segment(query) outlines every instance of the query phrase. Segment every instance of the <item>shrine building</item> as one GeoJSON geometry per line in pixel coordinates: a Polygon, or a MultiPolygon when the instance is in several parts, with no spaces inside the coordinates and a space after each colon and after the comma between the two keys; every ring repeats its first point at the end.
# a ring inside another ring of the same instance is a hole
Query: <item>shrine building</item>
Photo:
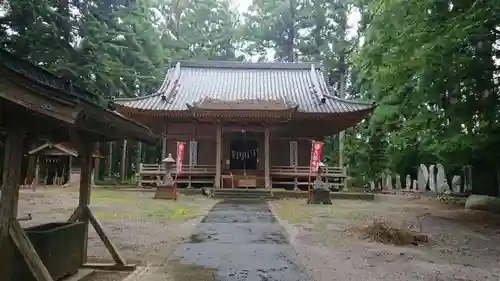
{"type": "MultiPolygon", "coordinates": [[[[264,188],[272,192],[272,188],[304,188],[308,184],[311,140],[321,140],[355,125],[370,114],[374,108],[372,104],[339,98],[329,84],[325,72],[320,63],[259,63],[204,61],[180,61],[168,70],[162,84],[155,94],[133,98],[116,100],[118,112],[147,126],[156,133],[163,135],[162,160],[170,153],[175,157],[177,142],[186,142],[184,165],[177,182],[185,186],[225,188],[264,188]]],[[[161,168],[157,163],[143,163],[140,168],[141,184],[153,183],[161,168]]],[[[327,167],[325,169],[325,178],[334,185],[345,186],[346,173],[345,167],[327,167]]]]}

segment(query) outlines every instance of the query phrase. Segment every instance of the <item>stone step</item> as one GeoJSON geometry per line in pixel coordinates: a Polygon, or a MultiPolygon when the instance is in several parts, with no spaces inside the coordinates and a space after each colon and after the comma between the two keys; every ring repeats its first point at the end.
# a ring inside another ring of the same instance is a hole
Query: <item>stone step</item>
{"type": "Polygon", "coordinates": [[[268,191],[243,190],[242,190],[216,190],[213,196],[215,198],[249,198],[262,199],[271,198],[271,193],[268,191]]]}

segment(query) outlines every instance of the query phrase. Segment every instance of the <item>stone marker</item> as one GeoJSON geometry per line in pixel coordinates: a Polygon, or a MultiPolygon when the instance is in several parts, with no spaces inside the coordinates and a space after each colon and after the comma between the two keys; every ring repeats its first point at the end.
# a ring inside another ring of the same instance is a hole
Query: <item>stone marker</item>
{"type": "Polygon", "coordinates": [[[392,179],[391,175],[387,175],[386,179],[386,183],[385,185],[386,189],[391,190],[393,189],[392,179]]]}
{"type": "Polygon", "coordinates": [[[417,180],[413,180],[412,183],[413,189],[414,191],[418,191],[417,180]]]}
{"type": "Polygon", "coordinates": [[[418,188],[417,186],[416,190],[422,192],[426,191],[428,179],[428,171],[427,167],[423,164],[420,164],[418,171],[417,182],[418,180],[418,188]]]}
{"type": "Polygon", "coordinates": [[[405,179],[405,188],[408,192],[410,190],[412,186],[412,182],[411,177],[410,175],[407,175],[405,179]]]}
{"type": "Polygon", "coordinates": [[[433,164],[432,163],[429,167],[429,179],[428,183],[429,189],[431,192],[436,192],[436,166],[433,164]]]}
{"type": "Polygon", "coordinates": [[[372,191],[375,191],[375,185],[374,181],[370,181],[369,183],[371,192],[372,191]]]}
{"type": "Polygon", "coordinates": [[[438,163],[436,166],[437,168],[436,187],[436,191],[440,193],[449,190],[449,185],[448,185],[445,172],[444,167],[443,165],[438,163]]]}
{"type": "Polygon", "coordinates": [[[403,189],[402,188],[401,183],[401,178],[399,174],[396,174],[395,179],[396,180],[395,184],[395,188],[399,190],[403,189]]]}
{"type": "Polygon", "coordinates": [[[465,165],[463,168],[463,172],[464,188],[464,192],[467,193],[471,193],[472,191],[472,166],[468,165],[465,165]]]}
{"type": "Polygon", "coordinates": [[[453,175],[451,186],[451,190],[456,193],[460,193],[461,191],[461,177],[459,175],[455,175],[454,177],[453,175]]]}

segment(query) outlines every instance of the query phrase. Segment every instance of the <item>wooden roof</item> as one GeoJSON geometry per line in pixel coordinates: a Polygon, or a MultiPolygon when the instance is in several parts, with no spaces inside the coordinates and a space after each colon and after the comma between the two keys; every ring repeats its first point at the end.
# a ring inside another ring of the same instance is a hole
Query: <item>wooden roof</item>
{"type": "Polygon", "coordinates": [[[329,84],[320,63],[255,63],[207,61],[203,62],[183,61],[168,70],[163,83],[156,93],[146,96],[127,99],[116,99],[120,111],[129,114],[134,112],[138,114],[146,114],[151,111],[156,115],[168,115],[168,113],[184,113],[188,115],[193,108],[212,110],[224,110],[228,111],[249,110],[271,111],[277,109],[269,105],[276,105],[279,101],[281,105],[300,113],[327,114],[347,114],[352,113],[366,115],[374,109],[372,104],[342,99],[338,98],[329,84]]]}
{"type": "MultiPolygon", "coordinates": [[[[70,81],[57,76],[52,73],[15,56],[4,50],[0,50],[0,84],[2,88],[14,85],[16,88],[0,91],[0,110],[4,110],[4,115],[0,117],[0,127],[11,121],[9,116],[18,115],[22,113],[39,115],[41,118],[36,127],[23,124],[35,133],[54,134],[41,127],[43,123],[57,121],[76,128],[100,140],[132,139],[150,143],[156,142],[157,138],[148,128],[136,122],[121,115],[113,110],[114,104],[106,100],[102,96],[87,91],[79,87],[70,81]],[[21,107],[25,110],[20,111],[21,107]]],[[[67,128],[58,127],[58,130],[67,132],[67,128]]]]}
{"type": "MultiPolygon", "coordinates": [[[[55,149],[61,152],[65,155],[69,155],[74,157],[78,157],[78,151],[69,143],[60,143],[54,144],[50,142],[47,142],[29,151],[28,154],[29,155],[43,153],[41,154],[49,155],[54,154],[50,152],[51,149],[55,149]]],[[[93,154],[94,159],[95,158],[104,158],[98,150],[96,148],[96,150],[93,154]]]]}

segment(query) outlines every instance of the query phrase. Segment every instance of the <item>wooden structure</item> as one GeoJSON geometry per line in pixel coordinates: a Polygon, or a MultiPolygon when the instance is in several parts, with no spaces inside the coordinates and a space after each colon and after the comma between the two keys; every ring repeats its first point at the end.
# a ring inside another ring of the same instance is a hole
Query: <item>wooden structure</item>
{"type": "MultiPolygon", "coordinates": [[[[54,185],[62,185],[68,183],[74,169],[80,169],[80,166],[77,160],[78,152],[70,143],[57,143],[45,142],[45,143],[36,147],[28,152],[28,156],[34,156],[36,164],[34,172],[35,176],[31,184],[54,185]]],[[[102,156],[97,149],[92,155],[93,158],[102,158],[102,156]]]]}
{"type": "Polygon", "coordinates": [[[93,146],[95,142],[123,139],[134,139],[153,144],[156,140],[153,134],[145,127],[114,112],[111,104],[96,95],[81,89],[69,81],[65,81],[48,72],[14,56],[0,49],[0,131],[6,133],[4,149],[4,161],[0,203],[0,266],[0,280],[17,281],[9,280],[12,258],[16,251],[20,252],[37,281],[53,281],[51,276],[16,218],[18,211],[19,181],[24,176],[21,170],[24,155],[29,147],[38,139],[48,139],[54,142],[69,141],[77,148],[81,167],[80,192],[79,204],[69,219],[70,222],[80,221],[85,224],[85,237],[81,242],[82,251],[81,262],[82,266],[123,269],[130,267],[110,241],[89,207],[90,199],[90,184],[93,146]],[[93,225],[114,260],[116,264],[87,264],[87,244],[89,223],[93,225]]]}
{"type": "MultiPolygon", "coordinates": [[[[216,188],[242,187],[247,188],[263,187],[269,190],[273,187],[306,188],[308,183],[311,140],[323,140],[325,136],[334,135],[354,125],[367,116],[373,109],[372,104],[341,99],[336,96],[319,63],[276,63],[208,62],[177,62],[167,73],[163,83],[155,94],[138,98],[117,100],[119,112],[146,125],[159,134],[163,134],[162,160],[169,153],[176,154],[176,141],[187,142],[183,172],[179,179],[180,184],[204,186],[212,185],[216,188]]],[[[163,172],[159,164],[142,164],[140,168],[141,184],[153,184],[163,172]]],[[[345,185],[346,173],[344,167],[326,167],[324,177],[330,184],[340,187],[345,185]]]]}

